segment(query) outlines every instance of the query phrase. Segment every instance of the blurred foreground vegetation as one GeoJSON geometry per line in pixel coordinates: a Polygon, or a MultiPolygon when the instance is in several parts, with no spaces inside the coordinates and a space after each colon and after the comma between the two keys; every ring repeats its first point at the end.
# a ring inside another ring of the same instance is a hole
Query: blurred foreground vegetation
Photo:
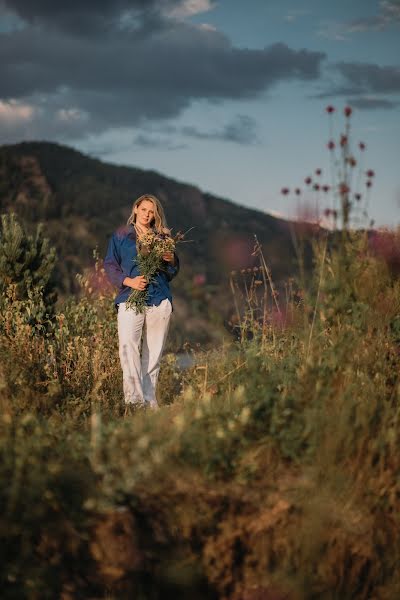
{"type": "MultiPolygon", "coordinates": [[[[1,597],[10,599],[99,598],[117,599],[214,598],[241,600],[369,599],[390,600],[400,597],[400,283],[397,273],[379,253],[371,251],[366,234],[345,232],[336,247],[329,247],[323,234],[314,244],[314,276],[301,287],[288,281],[285,298],[277,298],[260,251],[260,267],[231,279],[237,310],[236,335],[214,350],[192,353],[193,366],[181,371],[174,353],[165,354],[159,388],[161,408],[156,412],[140,411],[125,417],[117,345],[116,315],[111,296],[101,284],[104,274],[99,260],[91,280],[80,277],[82,294],[49,311],[40,289],[9,283],[2,291],[0,319],[0,477],[1,597]]],[[[394,247],[399,247],[400,233],[394,233],[394,247]]]]}

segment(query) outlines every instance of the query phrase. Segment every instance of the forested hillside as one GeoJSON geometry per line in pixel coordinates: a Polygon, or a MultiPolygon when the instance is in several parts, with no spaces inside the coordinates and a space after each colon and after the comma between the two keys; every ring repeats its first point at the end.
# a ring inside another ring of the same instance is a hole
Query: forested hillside
{"type": "Polygon", "coordinates": [[[15,211],[28,228],[39,222],[45,223],[44,233],[57,248],[56,277],[60,298],[77,291],[76,274],[93,267],[93,251],[97,246],[100,257],[104,256],[108,239],[114,229],[127,221],[133,200],[144,193],[152,193],[158,196],[164,205],[169,225],[176,231],[190,231],[187,240],[179,249],[182,267],[180,275],[174,283],[177,310],[182,323],[186,321],[188,337],[210,339],[210,318],[214,334],[232,315],[233,303],[229,290],[229,275],[232,270],[252,267],[256,263],[252,256],[255,234],[261,243],[275,282],[284,281],[294,270],[294,251],[288,224],[267,214],[246,208],[202,192],[194,186],[174,181],[156,172],[106,164],[67,147],[52,143],[34,142],[0,147],[0,213],[15,211]],[[185,318],[190,315],[193,319],[190,324],[185,318]]]}

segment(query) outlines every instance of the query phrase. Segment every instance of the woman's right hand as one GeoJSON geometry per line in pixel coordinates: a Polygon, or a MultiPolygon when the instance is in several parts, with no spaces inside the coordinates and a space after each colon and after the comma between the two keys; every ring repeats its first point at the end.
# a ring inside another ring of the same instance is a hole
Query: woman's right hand
{"type": "Polygon", "coordinates": [[[123,280],[123,285],[130,287],[137,290],[142,291],[147,287],[148,283],[144,276],[137,276],[133,278],[127,277],[123,280]]]}

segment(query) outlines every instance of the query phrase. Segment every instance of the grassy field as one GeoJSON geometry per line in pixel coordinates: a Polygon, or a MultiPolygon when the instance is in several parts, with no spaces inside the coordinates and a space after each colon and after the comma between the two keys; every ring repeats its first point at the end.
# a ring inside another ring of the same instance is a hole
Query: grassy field
{"type": "MultiPolygon", "coordinates": [[[[348,234],[335,249],[328,247],[326,236],[314,243],[314,275],[301,287],[288,281],[285,298],[277,296],[260,253],[260,269],[232,276],[232,289],[237,301],[236,339],[228,337],[217,349],[195,352],[191,368],[180,370],[174,353],[165,354],[159,384],[161,410],[124,416],[115,313],[110,297],[81,277],[82,297],[67,301],[48,322],[40,316],[40,296],[16,301],[11,285],[4,296],[0,320],[0,475],[1,597],[13,599],[133,598],[137,599],[180,598],[251,600],[361,599],[391,600],[400,597],[400,384],[400,283],[392,264],[371,250],[365,234],[348,234]]],[[[400,235],[393,232],[395,247],[400,235]]]]}

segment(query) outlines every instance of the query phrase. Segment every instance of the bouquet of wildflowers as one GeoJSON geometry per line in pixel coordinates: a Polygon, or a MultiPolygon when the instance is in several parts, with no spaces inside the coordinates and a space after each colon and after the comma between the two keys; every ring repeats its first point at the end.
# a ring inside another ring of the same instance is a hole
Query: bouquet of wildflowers
{"type": "MultiPolygon", "coordinates": [[[[174,252],[177,243],[183,239],[184,235],[179,232],[174,236],[171,236],[170,231],[166,229],[160,233],[151,230],[139,236],[137,242],[138,252],[135,261],[139,268],[140,275],[144,276],[149,284],[159,270],[165,269],[166,264],[161,257],[168,252],[174,252]]],[[[126,306],[135,310],[140,313],[144,312],[148,297],[148,288],[143,290],[132,289],[131,293],[126,302],[126,306]]]]}

